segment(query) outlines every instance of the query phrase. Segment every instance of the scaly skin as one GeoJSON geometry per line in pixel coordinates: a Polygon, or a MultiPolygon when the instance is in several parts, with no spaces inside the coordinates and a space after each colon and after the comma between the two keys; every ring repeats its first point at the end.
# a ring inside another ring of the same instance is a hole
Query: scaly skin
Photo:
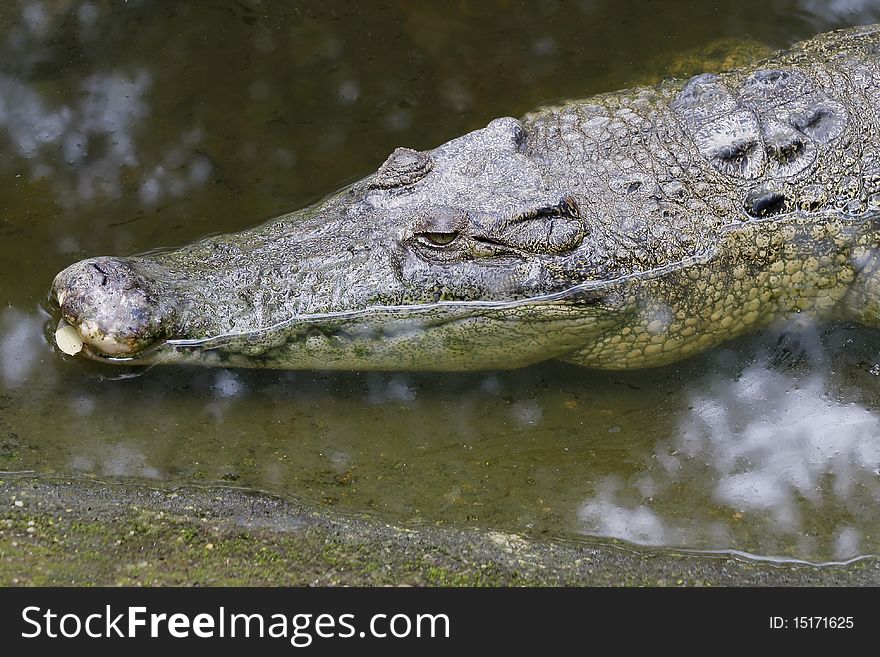
{"type": "Polygon", "coordinates": [[[288,368],[463,370],[518,367],[554,357],[598,368],[626,369],[670,363],[754,329],[794,317],[849,320],[877,326],[880,308],[877,247],[880,201],[880,25],[819,35],[750,69],[607,94],[530,114],[521,121],[505,118],[423,154],[398,148],[376,173],[316,205],[240,233],[210,238],[180,249],[133,258],[94,258],[73,265],[57,276],[52,289],[65,320],[81,331],[90,357],[128,363],[170,362],[288,368]]]}

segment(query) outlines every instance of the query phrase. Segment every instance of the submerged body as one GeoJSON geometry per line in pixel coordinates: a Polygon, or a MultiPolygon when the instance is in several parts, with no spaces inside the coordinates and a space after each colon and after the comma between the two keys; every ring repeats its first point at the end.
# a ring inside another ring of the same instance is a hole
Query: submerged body
{"type": "Polygon", "coordinates": [[[240,233],[209,238],[183,248],[132,258],[98,257],[73,265],[56,276],[52,292],[65,321],[81,335],[88,357],[123,363],[171,362],[285,368],[462,370],[516,367],[555,358],[597,368],[622,369],[663,365],[765,325],[795,317],[879,324],[880,275],[876,274],[880,233],[880,26],[822,34],[751,69],[613,93],[538,111],[519,120],[506,117],[425,153],[398,148],[374,174],[311,207],[240,233]]]}

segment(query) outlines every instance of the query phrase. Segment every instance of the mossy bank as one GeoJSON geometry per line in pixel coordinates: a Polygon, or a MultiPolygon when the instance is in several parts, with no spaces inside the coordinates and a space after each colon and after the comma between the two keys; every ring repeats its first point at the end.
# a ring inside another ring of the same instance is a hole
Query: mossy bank
{"type": "Polygon", "coordinates": [[[617,544],[543,541],[498,532],[427,527],[403,528],[369,520],[333,515],[263,493],[227,488],[156,489],[137,484],[7,476],[0,485],[0,585],[428,585],[457,586],[613,585],[686,586],[719,585],[879,585],[880,559],[867,558],[846,565],[816,566],[800,563],[755,562],[733,556],[635,549],[617,544]]]}

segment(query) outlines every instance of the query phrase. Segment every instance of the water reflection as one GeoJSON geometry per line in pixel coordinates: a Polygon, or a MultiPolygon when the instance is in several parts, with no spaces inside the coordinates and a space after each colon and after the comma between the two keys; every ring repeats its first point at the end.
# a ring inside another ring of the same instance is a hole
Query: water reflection
{"type": "Polygon", "coordinates": [[[98,474],[104,477],[154,479],[160,476],[160,470],[150,465],[147,461],[147,456],[136,448],[124,443],[118,443],[110,446],[97,458],[85,456],[75,456],[70,460],[69,467],[74,471],[89,474],[98,474]]]}
{"type": "MultiPolygon", "coordinates": [[[[0,308],[0,373],[4,385],[9,388],[17,388],[27,385],[29,380],[33,379],[39,366],[47,354],[51,354],[43,334],[43,327],[46,321],[46,314],[41,311],[30,313],[23,312],[13,307],[0,308]]],[[[48,377],[52,375],[51,369],[48,377]]]]}
{"type": "Polygon", "coordinates": [[[684,458],[707,460],[718,473],[720,481],[713,492],[713,499],[737,509],[755,511],[768,510],[777,526],[789,531],[800,527],[802,519],[796,505],[799,497],[818,505],[825,493],[843,502],[851,497],[857,487],[878,487],[877,469],[880,464],[880,420],[876,414],[853,403],[844,403],[830,398],[824,380],[816,374],[805,380],[795,380],[775,372],[751,368],[737,381],[716,385],[717,396],[694,395],[691,399],[693,410],[685,422],[676,452],[682,456],[669,458],[666,464],[671,477],[678,480],[682,476],[680,460],[684,458]]]}
{"type": "Polygon", "coordinates": [[[390,402],[410,402],[416,399],[416,392],[409,383],[406,375],[396,375],[390,378],[370,372],[367,376],[367,400],[372,404],[382,404],[390,402]]]}
{"type": "Polygon", "coordinates": [[[880,20],[880,0],[800,0],[799,4],[803,12],[809,17],[810,21],[820,29],[827,29],[828,24],[849,24],[868,23],[880,20]]]}
{"type": "Polygon", "coordinates": [[[578,514],[584,530],[641,544],[693,546],[724,549],[732,546],[758,553],[822,555],[826,558],[847,559],[877,547],[862,545],[861,532],[850,524],[871,523],[880,494],[880,415],[857,402],[837,397],[822,371],[796,376],[755,364],[733,380],[716,375],[693,385],[686,398],[688,412],[682,415],[675,439],[660,442],[636,474],[628,479],[610,475],[599,480],[595,495],[582,504],[578,514]]]}
{"type": "Polygon", "coordinates": [[[45,79],[38,67],[59,55],[56,50],[72,35],[76,42],[91,41],[99,12],[95,4],[20,2],[18,21],[9,17],[2,41],[4,68],[15,72],[0,72],[0,132],[4,133],[14,153],[22,159],[31,179],[49,178],[56,188],[55,198],[69,205],[76,199],[89,200],[99,196],[118,197],[122,191],[121,178],[123,169],[136,166],[139,162],[134,132],[150,111],[145,97],[151,85],[150,73],[142,67],[129,72],[98,72],[80,77],[72,94],[63,80],[45,79]],[[74,15],[82,28],[69,33],[67,17],[74,15]]]}
{"type": "Polygon", "coordinates": [[[49,106],[40,93],[16,79],[0,75],[0,130],[4,130],[17,155],[27,161],[31,180],[50,179],[55,189],[55,198],[64,205],[76,205],[102,198],[119,198],[127,185],[134,185],[144,206],[150,207],[169,197],[180,197],[205,184],[212,174],[213,166],[209,158],[197,152],[201,139],[201,131],[197,129],[184,130],[176,139],[176,143],[151,166],[144,167],[137,149],[136,129],[150,113],[147,98],[152,79],[147,71],[141,70],[129,77],[114,74],[89,76],[82,81],[78,98],[71,104],[49,106]]]}

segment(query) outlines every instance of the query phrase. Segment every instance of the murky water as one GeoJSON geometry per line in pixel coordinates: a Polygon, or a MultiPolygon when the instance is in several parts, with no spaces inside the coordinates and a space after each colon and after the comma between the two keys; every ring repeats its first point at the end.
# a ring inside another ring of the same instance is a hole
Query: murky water
{"type": "Polygon", "coordinates": [[[701,70],[707,61],[730,61],[744,38],[776,48],[832,27],[880,21],[880,2],[865,0],[744,1],[737,3],[579,1],[384,4],[239,2],[101,2],[21,0],[0,5],[0,470],[151,480],[163,485],[201,481],[265,489],[347,512],[398,522],[489,527],[535,535],[612,537],[647,545],[737,550],[763,556],[828,561],[880,553],[880,333],[843,327],[756,336],[677,365],[652,371],[608,374],[552,363],[519,371],[470,374],[337,374],[161,368],[128,371],[61,357],[48,340],[42,303],[54,273],[76,260],[97,254],[128,254],[244,227],[314,200],[375,168],[398,144],[426,149],[503,115],[518,115],[545,103],[701,70]]]}

